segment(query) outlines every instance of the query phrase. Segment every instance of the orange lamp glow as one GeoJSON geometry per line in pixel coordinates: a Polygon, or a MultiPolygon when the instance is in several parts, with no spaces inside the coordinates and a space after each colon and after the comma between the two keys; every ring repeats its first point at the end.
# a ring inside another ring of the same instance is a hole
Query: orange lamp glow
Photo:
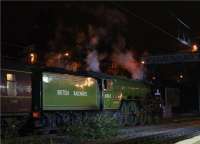
{"type": "Polygon", "coordinates": [[[35,64],[37,61],[37,54],[35,52],[31,52],[30,54],[29,52],[28,59],[28,63],[31,64],[35,64]]]}
{"type": "Polygon", "coordinates": [[[192,47],[192,52],[197,52],[198,51],[198,47],[195,43],[192,47]]]}
{"type": "Polygon", "coordinates": [[[67,52],[64,54],[67,58],[69,55],[69,53],[67,52]]]}

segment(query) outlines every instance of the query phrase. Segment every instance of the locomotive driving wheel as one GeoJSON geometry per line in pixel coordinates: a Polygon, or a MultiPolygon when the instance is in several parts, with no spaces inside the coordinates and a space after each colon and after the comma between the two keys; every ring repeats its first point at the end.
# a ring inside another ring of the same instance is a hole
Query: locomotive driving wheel
{"type": "Polygon", "coordinates": [[[141,110],[140,108],[139,117],[139,124],[141,125],[145,125],[147,122],[147,115],[146,111],[142,108],[141,110]]]}
{"type": "Polygon", "coordinates": [[[121,106],[122,120],[122,124],[127,125],[134,125],[138,124],[139,116],[139,112],[136,102],[132,100],[123,100],[121,106]]]}

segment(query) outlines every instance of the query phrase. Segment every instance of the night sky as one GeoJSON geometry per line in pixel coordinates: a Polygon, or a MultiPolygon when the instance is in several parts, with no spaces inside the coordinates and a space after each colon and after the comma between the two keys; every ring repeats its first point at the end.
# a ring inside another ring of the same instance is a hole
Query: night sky
{"type": "MultiPolygon", "coordinates": [[[[72,25],[75,23],[82,23],[82,26],[84,26],[84,22],[89,23],[96,21],[98,18],[88,15],[92,12],[86,12],[92,8],[100,6],[104,4],[107,7],[111,9],[117,9],[126,16],[125,18],[127,22],[126,27],[122,27],[118,29],[125,29],[126,40],[127,38],[134,49],[143,50],[154,51],[162,51],[162,49],[168,49],[169,51],[175,49],[179,46],[179,43],[175,43],[177,41],[146,23],[135,17],[131,13],[131,12],[144,19],[155,24],[156,25],[161,27],[172,35],[177,36],[177,31],[178,23],[174,17],[170,15],[170,11],[173,13],[189,26],[191,27],[191,32],[192,38],[199,37],[200,35],[200,20],[199,22],[200,14],[199,12],[200,8],[200,3],[196,2],[178,2],[174,3],[166,2],[112,2],[105,3],[93,2],[68,2],[70,3],[64,2],[57,3],[53,2],[26,2],[2,2],[2,38],[3,43],[24,45],[25,46],[31,44],[36,44],[46,45],[45,43],[49,40],[55,30],[57,24],[59,20],[65,21],[68,25],[72,25]]],[[[103,23],[101,21],[97,22],[98,24],[103,23]]]]}
{"type": "Polygon", "coordinates": [[[21,48],[34,45],[36,51],[39,52],[41,57],[45,57],[46,53],[55,51],[56,52],[66,50],[75,51],[76,56],[84,55],[85,47],[89,49],[92,47],[89,42],[93,32],[88,32],[88,25],[92,25],[95,35],[100,35],[101,39],[97,47],[95,47],[99,53],[110,53],[113,49],[113,44],[116,44],[121,51],[126,50],[132,50],[138,57],[145,53],[154,54],[162,54],[187,51],[191,48],[177,41],[178,31],[184,32],[190,36],[192,42],[199,42],[200,34],[200,2],[105,2],[107,3],[99,2],[2,2],[2,56],[21,57],[26,54],[26,48],[21,48]],[[189,30],[179,23],[175,17],[180,19],[191,28],[189,30]],[[82,32],[84,33],[83,39],[79,44],[77,41],[77,35],[82,32]],[[123,46],[123,41],[125,41],[125,46],[123,46]],[[103,28],[102,32],[100,28],[103,28]]]}

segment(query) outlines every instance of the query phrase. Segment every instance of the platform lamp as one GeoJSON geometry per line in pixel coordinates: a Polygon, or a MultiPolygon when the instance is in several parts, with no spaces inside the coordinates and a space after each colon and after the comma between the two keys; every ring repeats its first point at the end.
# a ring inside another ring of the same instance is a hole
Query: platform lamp
{"type": "Polygon", "coordinates": [[[27,63],[31,65],[34,65],[38,63],[38,53],[35,51],[34,46],[29,46],[31,47],[28,47],[27,59],[27,63]]]}
{"type": "Polygon", "coordinates": [[[197,52],[198,50],[198,45],[197,44],[193,44],[192,47],[192,52],[197,52]]]}

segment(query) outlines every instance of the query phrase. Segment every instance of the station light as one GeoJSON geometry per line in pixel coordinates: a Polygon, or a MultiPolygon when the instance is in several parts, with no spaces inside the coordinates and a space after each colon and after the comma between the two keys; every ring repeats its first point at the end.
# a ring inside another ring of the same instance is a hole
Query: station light
{"type": "Polygon", "coordinates": [[[180,79],[183,79],[183,75],[181,73],[179,76],[180,79]]]}
{"type": "Polygon", "coordinates": [[[141,64],[145,64],[145,61],[143,60],[142,59],[141,64]]]}
{"type": "Polygon", "coordinates": [[[155,80],[157,78],[154,76],[153,75],[152,80],[155,80]]]}
{"type": "Polygon", "coordinates": [[[66,52],[65,51],[64,56],[68,57],[70,55],[68,54],[70,53],[66,52]]]}
{"type": "Polygon", "coordinates": [[[31,64],[36,64],[38,59],[37,53],[33,52],[32,52],[28,54],[28,63],[31,64]]]}
{"type": "Polygon", "coordinates": [[[192,52],[197,52],[198,51],[198,47],[195,43],[193,46],[192,44],[192,52]]]}

